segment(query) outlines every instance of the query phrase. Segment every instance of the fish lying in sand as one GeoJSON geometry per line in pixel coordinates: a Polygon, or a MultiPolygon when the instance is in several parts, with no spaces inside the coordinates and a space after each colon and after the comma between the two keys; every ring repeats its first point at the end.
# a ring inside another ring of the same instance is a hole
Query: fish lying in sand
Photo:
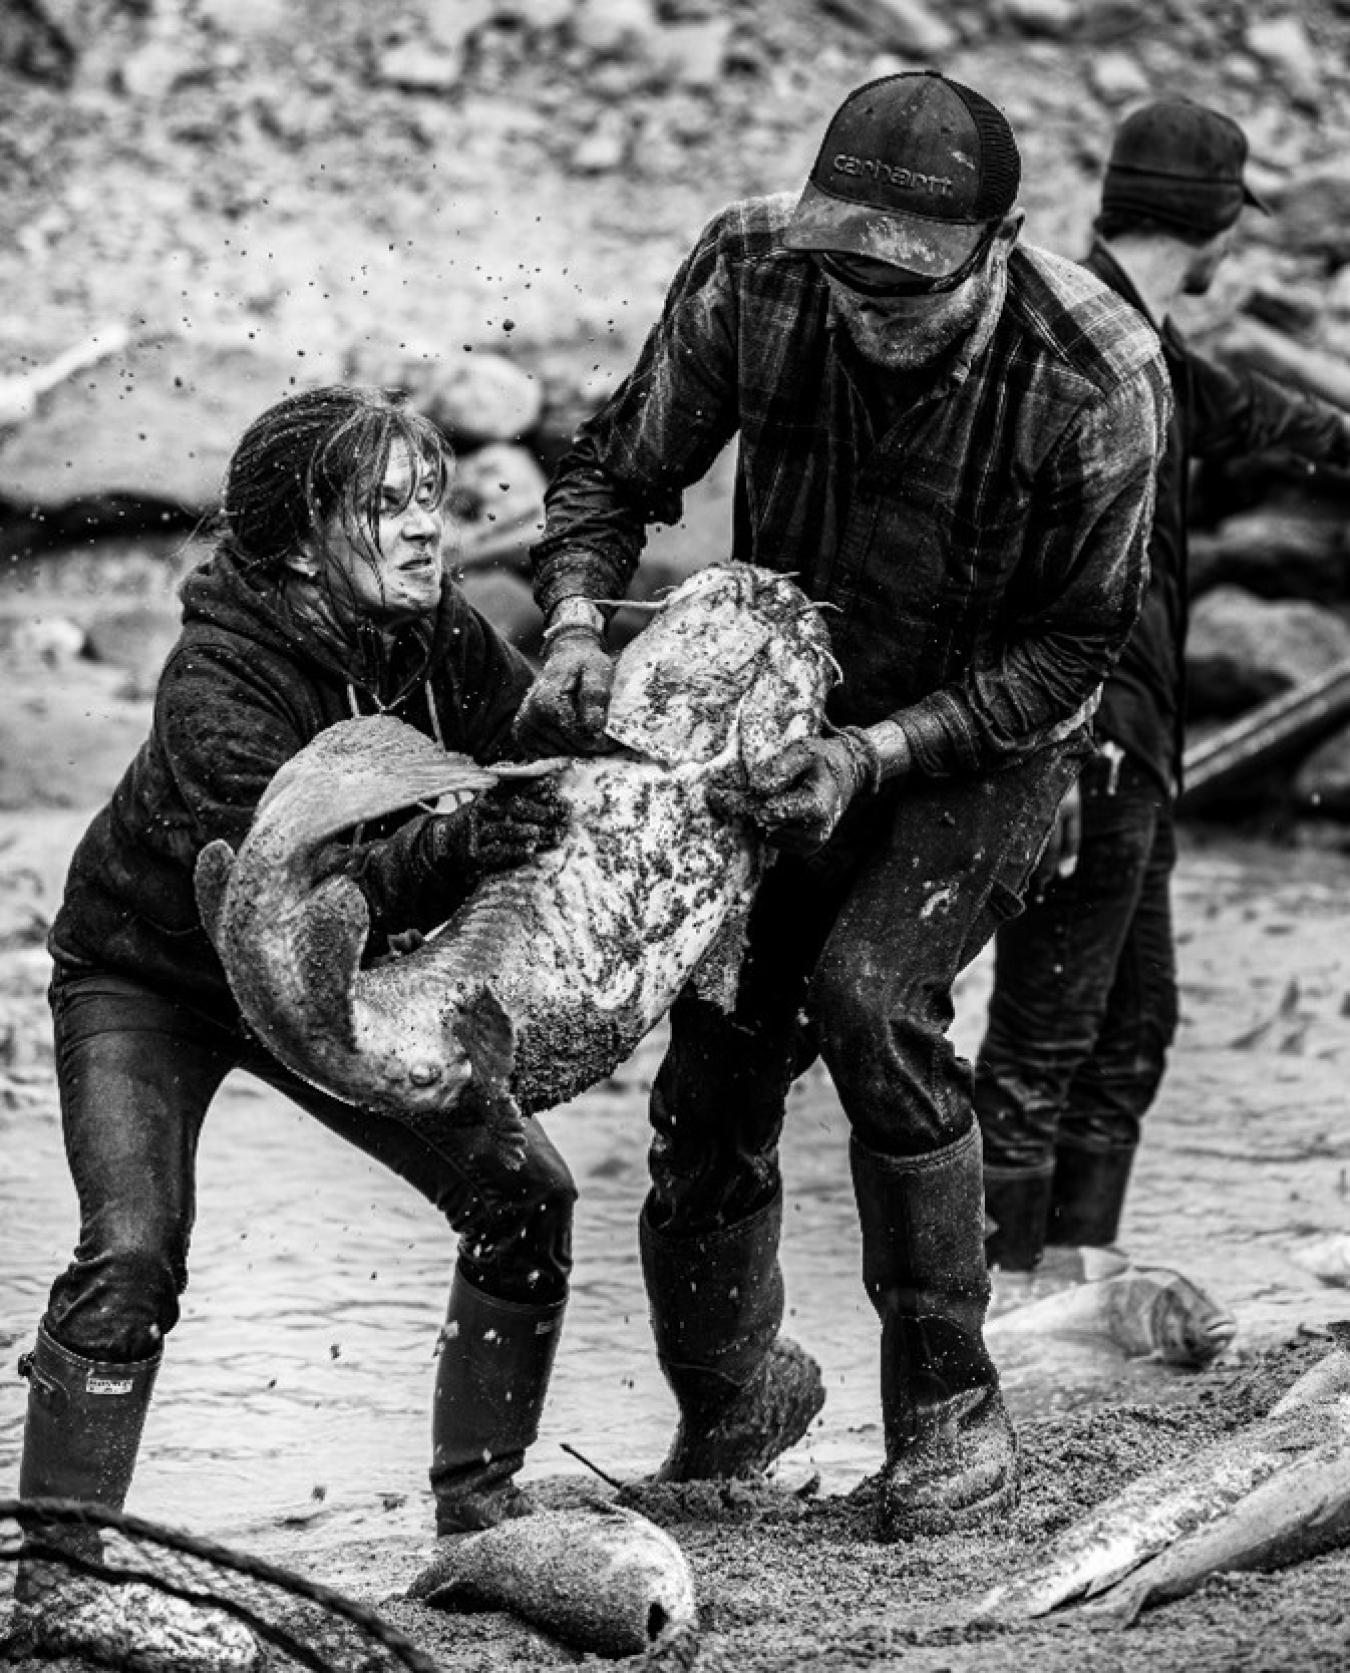
{"type": "Polygon", "coordinates": [[[1233,1315],[1183,1275],[1165,1268],[1130,1266],[1119,1273],[1068,1287],[1000,1314],[986,1325],[986,1341],[996,1360],[1055,1337],[1104,1338],[1130,1357],[1155,1355],[1167,1364],[1194,1366],[1207,1365],[1232,1342],[1237,1326],[1233,1315]]]}
{"type": "Polygon", "coordinates": [[[576,1647],[616,1657],[634,1655],[695,1632],[697,1620],[693,1579],[682,1549],[664,1530],[636,1512],[606,1504],[566,1510],[540,1510],[482,1531],[445,1539],[431,1568],[419,1578],[407,1595],[438,1609],[494,1608],[517,1614],[576,1647]]]}
{"type": "Polygon", "coordinates": [[[764,844],[747,822],[719,817],[707,807],[707,786],[820,731],[825,694],[837,674],[820,613],[786,577],[745,564],[721,564],[700,571],[677,589],[618,658],[607,729],[621,753],[565,763],[483,768],[387,716],[353,720],[328,729],[278,771],[237,854],[219,840],[201,852],[195,878],[200,910],[245,1018],[279,1059],[308,1081],[349,1102],[417,1122],[456,1115],[487,1120],[509,1153],[521,1145],[521,1115],[552,1106],[594,1085],[626,1058],[690,979],[708,997],[729,1007],[738,977],[746,914],[764,863],[764,844]],[[484,881],[449,922],[408,955],[360,968],[369,928],[365,903],[354,884],[342,877],[318,878],[315,861],[324,845],[345,829],[431,797],[471,795],[500,780],[553,770],[572,817],[560,846],[484,881]]]}
{"type": "Polygon", "coordinates": [[[1200,1449],[1187,1459],[1143,1475],[1055,1537],[1041,1562],[985,1594],[967,1620],[1007,1624],[1046,1615],[1067,1602],[1109,1594],[1093,1615],[1128,1622],[1149,1599],[1180,1595],[1222,1568],[1259,1566],[1309,1556],[1350,1535],[1350,1324],[1331,1326],[1334,1349],[1294,1383],[1265,1417],[1200,1449]]]}

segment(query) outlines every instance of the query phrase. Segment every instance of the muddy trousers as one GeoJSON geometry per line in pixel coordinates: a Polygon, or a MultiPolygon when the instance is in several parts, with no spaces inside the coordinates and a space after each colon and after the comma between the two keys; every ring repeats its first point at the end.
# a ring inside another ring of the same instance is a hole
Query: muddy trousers
{"type": "Polygon", "coordinates": [[[283,1092],[336,1134],[387,1165],[428,1199],[461,1237],[455,1281],[500,1307],[556,1313],[567,1295],[575,1187],[562,1159],[535,1122],[529,1123],[526,1156],[520,1169],[506,1167],[482,1126],[451,1128],[435,1145],[395,1119],[346,1106],[293,1077],[258,1046],[224,1025],[136,983],[111,975],[84,975],[55,981],[52,998],[65,1145],[80,1205],[80,1234],[72,1264],[55,1282],[31,1364],[22,1476],[33,1484],[60,1478],[67,1495],[107,1503],[129,1488],[144,1412],[132,1423],[131,1406],[102,1387],[131,1379],[136,1403],[147,1404],[164,1338],[177,1322],[194,1216],[196,1146],[208,1106],[228,1071],[242,1068],[283,1092]],[[62,1387],[83,1376],[91,1396],[47,1405],[44,1390],[59,1370],[62,1387]],[[97,1473],[116,1458],[113,1486],[97,1473]]]}
{"type": "MultiPolygon", "coordinates": [[[[761,1250],[759,1277],[731,1293],[717,1275],[757,1220],[765,1243],[777,1244],[778,1148],[789,1088],[817,1054],[824,1058],[861,1152],[897,1163],[920,1162],[971,1138],[970,1072],[948,1041],[955,977],[1017,906],[1065,789],[1077,774],[1086,744],[1078,739],[985,780],[916,781],[856,804],[828,845],[808,859],[779,856],[758,890],[747,930],[747,953],[731,1013],[689,990],[671,1012],[671,1042],[652,1092],[651,1190],[644,1211],[644,1251],[661,1251],[661,1270],[646,1256],[648,1294],[662,1363],[698,1364],[713,1375],[734,1356],[739,1377],[770,1351],[776,1263],[761,1250]],[[676,1310],[680,1295],[717,1298],[703,1310],[704,1339],[696,1362],[676,1310]]],[[[953,1224],[970,1270],[983,1270],[983,1213],[968,1214],[965,1196],[943,1199],[962,1206],[953,1224]]],[[[911,1333],[914,1353],[926,1353],[925,1339],[911,1333]]]]}
{"type": "Polygon", "coordinates": [[[975,1103],[984,1138],[990,1264],[1027,1272],[1039,1264],[1045,1244],[1110,1245],[1116,1240],[1143,1119],[1156,1096],[1177,1022],[1177,990],[1170,896],[1176,849],[1172,804],[1154,778],[1127,757],[1117,765],[1100,756],[1084,768],[1082,845],[1075,873],[1053,882],[1043,898],[998,931],[988,1025],[976,1066],[975,1103]]]}

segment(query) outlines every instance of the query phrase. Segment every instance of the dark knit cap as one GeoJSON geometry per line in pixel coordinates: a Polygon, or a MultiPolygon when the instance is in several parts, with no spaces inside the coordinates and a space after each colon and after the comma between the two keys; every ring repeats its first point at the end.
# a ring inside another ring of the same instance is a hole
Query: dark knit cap
{"type": "Polygon", "coordinates": [[[1246,203],[1269,213],[1269,208],[1242,178],[1248,151],[1246,136],[1235,121],[1207,107],[1179,97],[1155,101],[1131,113],[1117,129],[1102,186],[1101,210],[1142,216],[1182,231],[1216,235],[1237,221],[1246,203]]]}

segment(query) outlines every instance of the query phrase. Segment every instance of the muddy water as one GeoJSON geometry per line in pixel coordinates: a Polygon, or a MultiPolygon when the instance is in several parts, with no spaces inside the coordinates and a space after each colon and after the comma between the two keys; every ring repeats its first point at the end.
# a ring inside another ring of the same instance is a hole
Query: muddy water
{"type": "MultiPolygon", "coordinates": [[[[449,1234],[422,1201],[264,1089],[242,1078],[229,1082],[209,1118],[201,1150],[199,1214],[183,1322],[170,1340],[131,1507],[142,1514],[266,1547],[303,1520],[328,1544],[354,1529],[399,1531],[429,1525],[425,1473],[432,1352],[454,1252],[449,1234]]],[[[1328,1237],[1350,1234],[1350,1122],[1345,1089],[1350,1056],[1350,863],[1336,856],[1189,843],[1176,887],[1185,1012],[1172,1071],[1151,1122],[1122,1239],[1138,1258],[1179,1268],[1230,1305],[1240,1321],[1235,1352],[1350,1312],[1350,1293],[1323,1283],[1296,1258],[1328,1237]]],[[[581,1470],[568,1445],[617,1478],[648,1470],[660,1460],[673,1409],[653,1362],[635,1251],[635,1222],[645,1185],[644,1100],[661,1045],[653,1036],[612,1081],[546,1119],[581,1184],[575,1288],[549,1411],[529,1468],[538,1475],[581,1470]]],[[[847,1176],[845,1126],[824,1071],[814,1070],[794,1090],[785,1145],[787,1273],[791,1330],[823,1363],[829,1399],[821,1422],[782,1467],[790,1482],[820,1471],[826,1490],[843,1490],[879,1461],[874,1324],[858,1282],[859,1246],[847,1176]]],[[[49,1077],[32,1072],[0,1109],[0,1496],[15,1490],[24,1392],[11,1370],[76,1229],[49,1077]]],[[[1084,1347],[1071,1359],[1008,1368],[1012,1404],[1024,1413],[1090,1397],[1143,1398],[1177,1373],[1084,1347]]],[[[962,979],[957,1040],[968,1053],[977,1041],[989,975],[983,960],[962,979]]],[[[0,1007],[39,970],[36,952],[0,988],[0,1007]]],[[[60,830],[45,837],[40,869],[59,858],[60,830]]]]}

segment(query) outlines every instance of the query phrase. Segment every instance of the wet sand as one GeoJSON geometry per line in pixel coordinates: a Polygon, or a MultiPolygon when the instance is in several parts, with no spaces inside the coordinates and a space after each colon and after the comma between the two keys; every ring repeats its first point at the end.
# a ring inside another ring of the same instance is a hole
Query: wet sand
{"type": "MultiPolygon", "coordinates": [[[[1276,1575],[1220,1578],[1194,1598],[1154,1610],[1132,1631],[1093,1632],[1071,1618],[1013,1633],[964,1632],[960,1604],[1033,1558],[1049,1535],[1134,1476],[1261,1412],[1327,1346],[1320,1327],[1350,1311],[1344,1289],[1320,1281],[1298,1258],[1349,1232],[1344,1074],[1350,1043],[1350,863],[1336,853],[1282,850],[1191,833],[1176,884],[1185,1013],[1170,1075],[1150,1124],[1122,1239],[1137,1259],[1179,1268],[1234,1309],[1240,1334],[1219,1366],[1189,1374],[1095,1350],[1006,1368],[1026,1461],[1023,1501],[1008,1526],[991,1535],[884,1547],[871,1541],[861,1481],[880,1459],[873,1320],[861,1292],[840,1114],[824,1072],[814,1070],[795,1091],[785,1149],[789,1328],[823,1363],[829,1395],[823,1416],[766,1489],[693,1489],[644,1501],[687,1551],[701,1597],[699,1668],[985,1670],[1205,1670],[1350,1668],[1350,1554],[1332,1554],[1276,1575]]],[[[427,1553],[430,1510],[423,1477],[431,1348],[453,1248],[416,1199],[379,1178],[283,1105],[242,1082],[228,1086],[208,1123],[193,1284],[166,1364],[130,1509],[262,1555],[373,1604],[456,1673],[574,1666],[581,1656],[501,1613],[450,1617],[398,1599],[427,1553]]],[[[89,767],[89,713],[97,678],[71,703],[35,679],[19,696],[46,806],[9,795],[0,850],[0,1338],[8,1360],[27,1339],[52,1273],[74,1236],[73,1207],[60,1156],[46,1032],[41,928],[85,811],[49,799],[120,768],[144,705],[109,696],[103,750],[89,767]]],[[[660,1460],[673,1410],[651,1360],[632,1229],[643,1186],[643,1105],[661,1042],[658,1034],[609,1082],[548,1119],[581,1184],[577,1284],[548,1415],[528,1473],[546,1498],[610,1491],[561,1450],[565,1441],[626,1482],[660,1460]]],[[[13,1492],[24,1389],[8,1375],[0,1386],[0,1493],[13,1492]]],[[[977,1041],[988,967],[979,962],[961,983],[957,1039],[968,1052],[977,1041]]]]}

